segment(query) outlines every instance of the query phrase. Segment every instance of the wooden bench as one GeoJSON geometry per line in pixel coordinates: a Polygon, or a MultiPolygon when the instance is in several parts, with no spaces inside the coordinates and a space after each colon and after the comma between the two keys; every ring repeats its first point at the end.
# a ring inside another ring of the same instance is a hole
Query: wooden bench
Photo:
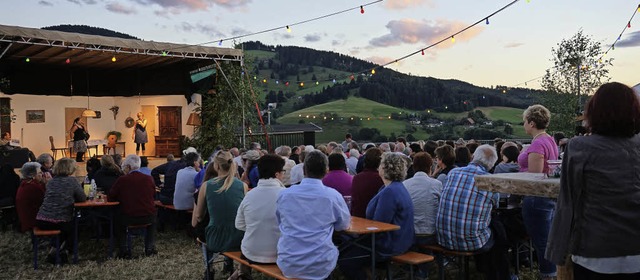
{"type": "MultiPolygon", "coordinates": [[[[164,228],[164,224],[169,221],[173,220],[173,229],[176,230],[181,227],[179,222],[184,215],[193,213],[193,209],[181,210],[176,209],[175,205],[169,204],[162,204],[159,199],[153,202],[158,209],[159,207],[158,216],[158,223],[159,221],[158,227],[161,232],[164,228]],[[160,211],[165,210],[165,215],[161,215],[160,211]]],[[[188,220],[190,226],[191,222],[191,216],[189,216],[189,219],[185,219],[184,221],[188,220]]]]}
{"type": "Polygon", "coordinates": [[[223,255],[241,264],[248,266],[253,269],[267,276],[275,279],[282,280],[292,279],[293,278],[288,278],[284,276],[279,268],[276,264],[251,264],[246,260],[241,258],[241,252],[237,251],[238,252],[224,252],[223,255]]]}
{"type": "Polygon", "coordinates": [[[462,269],[459,270],[459,276],[464,275],[467,280],[469,279],[469,257],[476,255],[477,253],[474,252],[458,251],[448,249],[439,245],[422,245],[420,247],[426,250],[432,251],[434,255],[436,255],[439,271],[439,279],[444,280],[445,278],[445,269],[444,256],[453,257],[457,259],[461,259],[461,262],[457,262],[458,266],[462,269]],[[463,266],[459,265],[463,262],[463,266]]]}
{"type": "Polygon", "coordinates": [[[61,262],[60,255],[60,243],[61,243],[59,239],[61,232],[60,230],[44,230],[34,227],[32,233],[33,258],[34,271],[38,269],[38,254],[39,238],[51,238],[55,242],[56,254],[56,263],[58,266],[61,262]]]}
{"type": "Polygon", "coordinates": [[[433,256],[412,251],[408,251],[403,254],[391,257],[391,262],[402,264],[406,264],[410,266],[410,279],[414,280],[414,273],[413,266],[431,262],[435,259],[433,256]]]}

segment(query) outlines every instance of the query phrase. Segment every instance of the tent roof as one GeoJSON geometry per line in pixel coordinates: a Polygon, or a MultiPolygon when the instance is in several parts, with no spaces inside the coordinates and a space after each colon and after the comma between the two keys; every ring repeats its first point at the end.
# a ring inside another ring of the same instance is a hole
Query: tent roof
{"type": "Polygon", "coordinates": [[[0,25],[0,82],[0,89],[7,93],[74,95],[86,95],[88,91],[92,95],[119,96],[165,94],[188,94],[193,90],[189,74],[211,66],[215,60],[241,61],[243,54],[241,50],[235,49],[210,47],[127,39],[12,26],[0,25]],[[115,55],[116,61],[111,61],[115,55]]]}

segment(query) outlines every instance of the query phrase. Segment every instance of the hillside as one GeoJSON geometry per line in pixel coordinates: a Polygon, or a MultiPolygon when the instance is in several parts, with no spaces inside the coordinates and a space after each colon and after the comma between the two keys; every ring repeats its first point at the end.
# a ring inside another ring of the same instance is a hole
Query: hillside
{"type": "MultiPolygon", "coordinates": [[[[468,112],[454,113],[426,113],[417,111],[405,110],[358,97],[348,97],[350,98],[333,101],[292,112],[279,118],[278,122],[289,124],[313,122],[323,128],[323,133],[315,135],[317,142],[324,143],[342,139],[346,133],[352,133],[355,140],[383,141],[394,140],[396,136],[403,136],[415,139],[437,139],[449,134],[462,136],[470,130],[476,129],[480,127],[470,127],[459,124],[460,119],[466,119],[468,112]],[[421,120],[419,124],[415,120],[421,120]]],[[[496,121],[500,120],[512,124],[514,137],[519,138],[526,136],[519,122],[521,122],[522,109],[503,107],[481,107],[477,109],[484,113],[490,121],[496,121]]],[[[504,124],[491,128],[496,131],[504,131],[504,124]]]]}

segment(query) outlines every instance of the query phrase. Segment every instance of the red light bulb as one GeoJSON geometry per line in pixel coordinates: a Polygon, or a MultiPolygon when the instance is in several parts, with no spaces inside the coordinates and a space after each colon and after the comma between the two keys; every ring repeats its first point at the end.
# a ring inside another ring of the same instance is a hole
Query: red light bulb
{"type": "Polygon", "coordinates": [[[71,60],[70,62],[70,58],[67,58],[65,62],[66,64],[70,64],[71,60]]]}
{"type": "Polygon", "coordinates": [[[363,14],[364,14],[365,11],[364,10],[363,6],[360,6],[360,13],[363,14]]]}

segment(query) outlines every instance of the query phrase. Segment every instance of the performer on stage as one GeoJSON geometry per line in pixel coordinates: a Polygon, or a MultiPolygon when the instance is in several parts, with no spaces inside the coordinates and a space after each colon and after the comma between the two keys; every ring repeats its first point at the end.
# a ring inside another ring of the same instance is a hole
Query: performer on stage
{"type": "Polygon", "coordinates": [[[141,111],[137,115],[136,125],[134,127],[134,132],[132,138],[136,144],[136,155],[145,155],[145,145],[148,141],[147,130],[146,132],[147,121],[144,117],[144,115],[141,111]],[[139,153],[141,148],[142,150],[141,154],[139,153]]]}
{"type": "Polygon", "coordinates": [[[70,130],[70,136],[73,141],[73,149],[76,153],[76,162],[83,162],[84,155],[87,150],[87,145],[86,140],[88,140],[88,136],[86,128],[84,123],[82,122],[80,117],[74,118],[74,120],[70,130]]]}

